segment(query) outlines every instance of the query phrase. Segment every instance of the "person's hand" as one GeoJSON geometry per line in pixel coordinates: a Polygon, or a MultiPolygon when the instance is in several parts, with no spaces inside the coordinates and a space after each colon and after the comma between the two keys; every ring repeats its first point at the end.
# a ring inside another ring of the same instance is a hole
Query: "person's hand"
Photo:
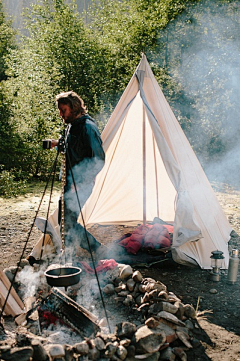
{"type": "Polygon", "coordinates": [[[58,146],[58,144],[59,140],[51,139],[51,149],[57,146],[58,146]]]}

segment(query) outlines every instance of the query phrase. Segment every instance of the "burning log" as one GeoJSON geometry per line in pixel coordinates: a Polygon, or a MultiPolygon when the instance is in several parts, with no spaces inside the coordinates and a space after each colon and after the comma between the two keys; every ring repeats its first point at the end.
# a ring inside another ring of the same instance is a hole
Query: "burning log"
{"type": "Polygon", "coordinates": [[[60,290],[56,288],[52,288],[50,292],[46,298],[42,302],[38,310],[39,314],[40,324],[46,323],[48,324],[52,323],[59,322],[66,325],[70,327],[77,332],[83,337],[88,337],[92,334],[97,333],[100,329],[97,323],[97,318],[91,313],[86,309],[78,304],[60,290]]]}

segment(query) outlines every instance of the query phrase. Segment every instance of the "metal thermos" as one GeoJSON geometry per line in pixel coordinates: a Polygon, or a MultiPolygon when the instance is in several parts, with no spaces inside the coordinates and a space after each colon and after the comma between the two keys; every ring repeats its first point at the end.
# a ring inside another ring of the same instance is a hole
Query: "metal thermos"
{"type": "Polygon", "coordinates": [[[237,249],[232,249],[229,260],[229,265],[228,270],[227,281],[229,284],[233,284],[236,282],[237,278],[239,263],[239,250],[237,249]]]}

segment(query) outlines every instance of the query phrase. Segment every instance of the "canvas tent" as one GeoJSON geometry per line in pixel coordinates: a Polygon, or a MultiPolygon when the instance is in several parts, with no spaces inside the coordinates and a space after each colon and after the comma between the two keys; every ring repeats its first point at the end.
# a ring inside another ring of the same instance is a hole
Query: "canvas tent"
{"type": "Polygon", "coordinates": [[[111,116],[102,134],[103,145],[106,155],[106,162],[104,167],[97,177],[93,191],[83,209],[85,224],[136,224],[153,221],[154,217],[158,217],[167,222],[171,221],[174,225],[172,252],[173,258],[176,262],[184,264],[197,264],[203,268],[211,268],[211,251],[219,250],[223,252],[225,257],[225,268],[228,268],[228,242],[230,238],[231,228],[220,206],[212,188],[200,164],[160,88],[144,54],[134,74],[111,116]]]}

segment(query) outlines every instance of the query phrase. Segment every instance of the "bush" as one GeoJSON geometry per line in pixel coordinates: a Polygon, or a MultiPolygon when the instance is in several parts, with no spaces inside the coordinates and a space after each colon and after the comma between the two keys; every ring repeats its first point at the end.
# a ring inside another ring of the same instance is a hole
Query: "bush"
{"type": "Polygon", "coordinates": [[[19,179],[19,177],[14,169],[10,171],[4,170],[3,171],[3,166],[1,166],[0,179],[0,196],[7,197],[17,196],[18,195],[24,193],[26,185],[26,181],[22,179],[19,179]]]}

